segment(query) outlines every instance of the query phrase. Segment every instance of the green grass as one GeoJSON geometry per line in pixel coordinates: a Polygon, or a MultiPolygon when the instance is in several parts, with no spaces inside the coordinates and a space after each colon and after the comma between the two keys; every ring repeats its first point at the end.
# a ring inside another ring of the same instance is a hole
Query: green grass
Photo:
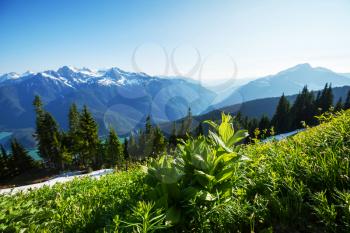
{"type": "MultiPolygon", "coordinates": [[[[350,232],[350,110],[329,118],[321,125],[307,130],[283,141],[277,142],[259,143],[237,148],[231,153],[237,153],[236,158],[248,157],[248,160],[233,160],[221,166],[231,172],[229,177],[225,176],[224,181],[215,180],[220,171],[208,170],[195,171],[190,167],[198,164],[198,154],[202,153],[198,146],[201,141],[191,143],[180,153],[186,153],[185,171],[181,170],[181,160],[175,169],[173,160],[156,164],[152,174],[160,174],[160,181],[150,181],[149,177],[139,169],[109,175],[98,180],[85,179],[57,185],[52,188],[45,188],[25,194],[19,194],[12,196],[0,196],[0,231],[9,232],[18,232],[24,228],[33,232],[102,232],[135,231],[152,232],[157,229],[161,231],[194,232],[350,232]],[[175,174],[178,183],[175,190],[192,190],[187,199],[171,191],[175,187],[166,176],[167,172],[175,174]],[[169,219],[177,219],[169,224],[169,219]],[[167,186],[161,182],[168,182],[167,186]]],[[[227,147],[216,137],[216,144],[208,139],[208,147],[215,153],[226,153],[227,147]]],[[[199,163],[207,169],[206,160],[199,163]]]]}
{"type": "Polygon", "coordinates": [[[143,184],[143,180],[144,174],[138,170],[134,170],[129,172],[121,172],[117,174],[108,175],[97,180],[93,180],[86,178],[63,184],[58,184],[51,188],[46,187],[26,194],[17,194],[13,196],[0,196],[0,232],[18,232],[22,229],[26,229],[29,232],[38,232],[42,231],[53,232],[94,232],[113,225],[112,221],[115,215],[126,213],[139,199],[147,189],[143,184]]]}

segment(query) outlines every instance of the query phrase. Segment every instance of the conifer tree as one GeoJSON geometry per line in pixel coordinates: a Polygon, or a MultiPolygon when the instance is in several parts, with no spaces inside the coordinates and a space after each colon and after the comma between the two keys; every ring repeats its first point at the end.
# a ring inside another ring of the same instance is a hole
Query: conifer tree
{"type": "Polygon", "coordinates": [[[193,118],[191,109],[189,106],[188,111],[186,119],[185,134],[190,134],[192,130],[192,119],[193,121],[192,116],[193,118]]]}
{"type": "Polygon", "coordinates": [[[0,155],[2,155],[4,157],[8,157],[5,147],[1,144],[0,145],[0,155]]]}
{"type": "Polygon", "coordinates": [[[51,114],[45,111],[43,120],[42,125],[40,140],[41,152],[39,147],[40,154],[50,165],[52,167],[56,169],[62,169],[63,167],[62,149],[61,138],[62,140],[61,135],[57,124],[55,120],[51,114]]]}
{"type": "Polygon", "coordinates": [[[152,134],[147,134],[144,132],[140,130],[138,134],[137,157],[138,159],[142,159],[146,158],[152,154],[153,144],[153,138],[152,134]]]}
{"type": "Polygon", "coordinates": [[[340,97],[337,102],[335,106],[334,111],[338,112],[339,111],[343,109],[343,107],[342,98],[340,97]]]}
{"type": "Polygon", "coordinates": [[[279,133],[283,133],[288,131],[290,127],[290,115],[289,117],[290,111],[290,104],[288,100],[286,98],[284,94],[280,97],[276,110],[276,111],[272,119],[272,125],[273,125],[276,132],[279,133]]]}
{"type": "Polygon", "coordinates": [[[109,132],[109,133],[106,145],[106,149],[108,165],[113,166],[113,167],[117,165],[117,166],[121,167],[121,166],[123,155],[122,156],[123,150],[122,152],[123,149],[118,137],[118,136],[114,128],[110,127],[109,132]]]}
{"type": "MultiPolygon", "coordinates": [[[[312,92],[309,92],[308,88],[305,86],[302,91],[297,97],[291,109],[292,125],[291,130],[297,129],[301,127],[301,122],[304,122],[309,125],[313,125],[316,124],[316,120],[314,117],[316,114],[314,96],[312,92]]],[[[321,94],[322,103],[325,103],[325,99],[321,94]]],[[[324,95],[323,96],[327,96],[328,87],[327,87],[324,95]]]]}
{"type": "MultiPolygon", "coordinates": [[[[328,85],[328,83],[326,83],[324,88],[320,93],[319,91],[316,100],[314,101],[315,105],[315,107],[318,111],[318,114],[328,111],[333,104],[333,94],[331,85],[328,85]]],[[[317,111],[316,112],[317,114],[317,111]]]]}
{"type": "Polygon", "coordinates": [[[98,133],[98,126],[88,109],[86,105],[84,105],[83,109],[80,116],[78,133],[79,137],[79,149],[81,156],[81,161],[83,165],[87,168],[90,166],[97,167],[98,160],[97,155],[99,142],[98,133]]]}
{"type": "Polygon", "coordinates": [[[124,139],[123,148],[123,154],[125,163],[125,167],[127,171],[128,169],[128,162],[130,158],[129,153],[129,143],[127,138],[124,139]]]}
{"type": "Polygon", "coordinates": [[[153,148],[152,152],[153,156],[161,155],[161,154],[165,152],[166,148],[166,143],[165,138],[162,132],[159,127],[156,127],[154,130],[154,135],[153,148]]]}
{"type": "Polygon", "coordinates": [[[344,109],[349,109],[350,107],[350,89],[347,94],[346,100],[344,104],[344,109]]]}
{"type": "Polygon", "coordinates": [[[11,144],[12,155],[14,163],[16,167],[16,170],[17,174],[25,172],[34,167],[34,162],[33,160],[25,149],[16,139],[12,139],[11,144]]]}
{"type": "Polygon", "coordinates": [[[138,150],[134,134],[132,133],[131,133],[129,138],[128,145],[128,153],[130,158],[135,157],[136,157],[136,154],[138,150]]]}
{"type": "Polygon", "coordinates": [[[329,84],[326,94],[325,101],[325,107],[327,112],[331,107],[332,105],[333,107],[334,94],[333,96],[332,84],[329,84]]]}
{"type": "Polygon", "coordinates": [[[177,133],[176,124],[176,120],[175,122],[174,120],[173,125],[170,137],[169,138],[169,145],[172,145],[170,146],[175,147],[177,144],[177,133]]]}
{"type": "Polygon", "coordinates": [[[98,141],[97,151],[97,155],[95,167],[97,168],[101,168],[102,166],[103,165],[107,163],[108,164],[107,148],[105,147],[107,147],[106,143],[101,140],[98,141]]]}
{"type": "Polygon", "coordinates": [[[47,149],[44,142],[45,139],[44,130],[43,131],[44,126],[43,121],[44,123],[44,114],[43,105],[40,97],[36,95],[34,99],[33,104],[35,109],[36,115],[36,129],[35,134],[34,136],[38,143],[38,147],[40,156],[45,160],[49,158],[48,157],[46,150],[47,149]]]}
{"type": "Polygon", "coordinates": [[[58,128],[58,126],[55,120],[51,114],[47,112],[43,109],[43,105],[39,96],[35,96],[33,103],[36,113],[36,128],[35,137],[38,142],[39,153],[42,158],[47,164],[48,166],[53,168],[60,169],[63,167],[62,152],[62,138],[58,128]]]}
{"type": "Polygon", "coordinates": [[[64,142],[64,146],[66,147],[67,151],[71,156],[71,161],[77,165],[79,158],[79,126],[80,114],[75,103],[73,103],[70,107],[68,117],[68,124],[69,122],[68,128],[68,132],[66,135],[64,142]]]}
{"type": "Polygon", "coordinates": [[[183,118],[181,121],[181,126],[179,132],[177,136],[180,138],[185,138],[186,130],[185,121],[183,118]]]}
{"type": "Polygon", "coordinates": [[[73,103],[70,107],[69,114],[68,119],[69,117],[69,133],[72,134],[77,134],[78,130],[79,130],[79,126],[80,114],[75,103],[73,103]]]}
{"type": "Polygon", "coordinates": [[[145,133],[147,134],[151,134],[152,130],[152,127],[151,118],[149,114],[146,119],[145,128],[145,133]]]}
{"type": "Polygon", "coordinates": [[[257,130],[259,126],[259,123],[257,119],[255,118],[251,118],[253,119],[249,120],[247,129],[248,129],[249,134],[252,139],[255,135],[256,128],[257,130]]]}
{"type": "Polygon", "coordinates": [[[5,178],[9,176],[10,175],[9,164],[9,159],[6,151],[2,144],[0,144],[0,178],[5,178]]]}
{"type": "Polygon", "coordinates": [[[204,133],[202,122],[200,122],[197,127],[195,131],[196,131],[196,136],[198,137],[205,134],[204,133]]]}
{"type": "Polygon", "coordinates": [[[258,127],[259,127],[261,133],[262,133],[261,137],[265,137],[269,136],[268,130],[270,127],[270,122],[269,118],[265,115],[263,115],[260,119],[258,127]]]}

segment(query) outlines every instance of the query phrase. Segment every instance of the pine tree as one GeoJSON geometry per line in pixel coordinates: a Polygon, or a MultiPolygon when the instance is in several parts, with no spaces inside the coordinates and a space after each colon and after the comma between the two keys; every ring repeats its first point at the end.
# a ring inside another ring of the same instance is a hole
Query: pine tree
{"type": "Polygon", "coordinates": [[[70,107],[68,117],[68,121],[69,123],[68,128],[68,132],[67,137],[64,144],[68,148],[68,152],[71,154],[72,158],[71,158],[73,163],[75,163],[75,164],[79,162],[79,136],[80,114],[75,103],[73,103],[70,107]]]}
{"type": "Polygon", "coordinates": [[[323,102],[322,109],[324,109],[324,111],[328,111],[333,104],[333,100],[334,98],[331,83],[328,87],[327,89],[325,85],[325,92],[323,102]]]}
{"type": "Polygon", "coordinates": [[[11,144],[12,155],[14,163],[15,164],[17,173],[22,173],[34,167],[34,162],[33,160],[25,149],[16,139],[12,139],[11,144]]]}
{"type": "Polygon", "coordinates": [[[132,133],[131,133],[129,138],[128,147],[128,153],[130,158],[134,157],[135,159],[138,150],[134,134],[132,133]]]}
{"type": "Polygon", "coordinates": [[[249,120],[248,125],[248,132],[250,136],[250,138],[255,138],[253,137],[257,136],[259,135],[255,135],[256,128],[257,130],[259,126],[259,123],[257,119],[255,118],[253,118],[249,120]]]}
{"type": "Polygon", "coordinates": [[[154,131],[154,137],[152,153],[154,157],[155,156],[160,155],[165,152],[166,148],[166,143],[165,138],[162,132],[159,127],[156,127],[154,131]]]}
{"type": "MultiPolygon", "coordinates": [[[[40,96],[36,95],[34,98],[33,104],[36,112],[37,116],[43,116],[44,111],[43,108],[43,104],[41,100],[40,96]]],[[[41,119],[37,117],[37,120],[39,120],[41,119]]],[[[38,121],[37,122],[38,124],[38,121]]]]}
{"type": "Polygon", "coordinates": [[[153,136],[150,134],[148,135],[140,130],[138,134],[138,143],[137,158],[142,160],[146,158],[152,154],[153,144],[153,136]]]}
{"type": "Polygon", "coordinates": [[[40,97],[39,96],[35,96],[33,103],[35,109],[36,115],[36,129],[35,134],[34,136],[38,143],[38,147],[40,156],[45,160],[48,159],[49,155],[48,157],[46,150],[46,147],[44,143],[45,138],[44,131],[44,123],[43,125],[44,119],[44,114],[43,105],[40,97]]]}
{"type": "Polygon", "coordinates": [[[343,109],[343,107],[342,98],[340,97],[337,102],[335,106],[334,111],[338,112],[339,111],[343,109]]]}
{"type": "Polygon", "coordinates": [[[145,133],[147,134],[151,134],[152,130],[152,127],[151,118],[149,114],[146,119],[145,128],[145,133]]]}
{"type": "Polygon", "coordinates": [[[2,144],[0,144],[0,178],[5,178],[9,176],[10,176],[9,163],[9,159],[6,151],[2,144]]]}
{"type": "Polygon", "coordinates": [[[259,125],[259,129],[263,130],[265,129],[269,129],[270,127],[270,122],[269,118],[265,115],[264,115],[260,118],[259,125]]]}
{"type": "Polygon", "coordinates": [[[316,108],[322,110],[318,113],[323,113],[329,110],[330,108],[333,104],[333,94],[331,85],[327,85],[329,84],[327,83],[322,91],[323,92],[319,92],[315,102],[316,106],[316,108]]]}
{"type": "Polygon", "coordinates": [[[347,96],[346,100],[344,104],[344,109],[349,109],[350,107],[350,89],[347,94],[347,96]]]}
{"type": "MultiPolygon", "coordinates": [[[[313,93],[308,90],[306,86],[305,86],[302,91],[297,97],[291,109],[292,126],[291,128],[292,130],[297,129],[301,127],[301,122],[305,122],[308,125],[313,125],[317,123],[315,118],[314,117],[316,114],[314,95],[313,93]]],[[[325,106],[325,97],[322,97],[322,93],[321,95],[322,102],[325,106]]],[[[325,90],[325,94],[323,94],[323,96],[327,96],[328,86],[325,90]]]]}
{"type": "Polygon", "coordinates": [[[58,128],[58,126],[55,120],[51,114],[47,112],[43,109],[43,105],[39,96],[35,96],[33,103],[36,113],[36,128],[35,137],[38,143],[39,154],[46,163],[50,167],[58,169],[62,169],[63,165],[62,152],[62,137],[58,128]]]}
{"type": "Polygon", "coordinates": [[[42,158],[48,162],[50,166],[56,169],[62,169],[63,167],[62,151],[61,136],[58,126],[55,120],[51,114],[45,111],[43,120],[39,145],[39,151],[42,158]]]}
{"type": "Polygon", "coordinates": [[[97,153],[98,155],[96,159],[96,163],[95,167],[98,168],[100,168],[107,163],[108,164],[107,147],[106,143],[99,139],[97,149],[97,153]]]}
{"type": "Polygon", "coordinates": [[[68,115],[69,121],[69,134],[72,135],[76,135],[78,133],[79,127],[80,114],[75,103],[73,103],[70,108],[69,113],[69,117],[68,115]]]}
{"type": "Polygon", "coordinates": [[[185,121],[183,118],[181,121],[181,125],[180,130],[177,136],[180,138],[184,138],[183,139],[185,138],[186,130],[185,121]]]}
{"type": "Polygon", "coordinates": [[[173,125],[170,137],[169,138],[169,145],[173,146],[171,147],[176,147],[177,143],[177,133],[176,124],[176,120],[175,122],[174,120],[173,125]]]}
{"type": "Polygon", "coordinates": [[[290,127],[290,115],[289,117],[290,111],[290,104],[288,100],[286,98],[284,94],[280,97],[276,110],[276,111],[272,119],[271,125],[272,124],[273,125],[276,132],[279,133],[283,133],[288,131],[290,127]]]}
{"type": "Polygon", "coordinates": [[[109,133],[106,145],[107,153],[107,157],[108,165],[113,166],[113,167],[117,165],[117,166],[121,167],[122,160],[123,154],[122,156],[123,149],[116,132],[112,127],[110,127],[109,132],[109,133]]]}
{"type": "Polygon", "coordinates": [[[124,139],[123,148],[123,154],[125,163],[125,167],[127,171],[128,169],[128,162],[130,158],[129,153],[129,148],[128,150],[129,144],[128,139],[126,138],[124,139]]]}
{"type": "Polygon", "coordinates": [[[188,111],[188,113],[186,119],[185,134],[188,135],[186,134],[191,134],[192,128],[192,120],[193,120],[191,108],[189,106],[188,111]]]}
{"type": "Polygon", "coordinates": [[[197,127],[195,131],[196,132],[196,136],[198,137],[205,134],[204,133],[202,122],[200,122],[197,127]]]}
{"type": "Polygon", "coordinates": [[[98,126],[88,109],[86,105],[84,105],[79,121],[79,128],[78,132],[79,138],[79,149],[81,156],[80,160],[81,160],[83,167],[87,168],[91,166],[95,168],[97,167],[97,163],[98,159],[97,156],[99,142],[98,133],[98,126]]]}
{"type": "Polygon", "coordinates": [[[264,138],[268,136],[269,136],[268,130],[270,127],[270,122],[269,118],[265,115],[263,115],[260,119],[258,127],[259,127],[261,133],[262,133],[261,137],[264,138]]]}

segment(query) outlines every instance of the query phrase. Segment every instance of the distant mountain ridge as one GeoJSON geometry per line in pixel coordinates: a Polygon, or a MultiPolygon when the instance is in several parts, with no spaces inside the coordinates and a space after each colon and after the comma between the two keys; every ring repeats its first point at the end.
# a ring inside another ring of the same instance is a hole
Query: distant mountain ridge
{"type": "MultiPolygon", "coordinates": [[[[255,118],[259,119],[264,115],[271,119],[275,113],[280,97],[268,97],[270,98],[265,98],[247,101],[247,102],[236,104],[213,110],[209,112],[195,116],[193,117],[194,127],[195,127],[201,122],[208,120],[221,120],[221,112],[230,113],[231,115],[235,115],[239,112],[244,116],[251,118],[255,118]]],[[[343,103],[346,99],[347,95],[350,90],[350,86],[345,86],[341,87],[333,87],[332,90],[334,97],[333,102],[334,107],[337,101],[342,98],[343,103]]],[[[161,125],[162,129],[166,132],[171,132],[174,123],[166,123],[161,125]]],[[[298,94],[285,96],[291,104],[293,104],[298,94]]],[[[181,123],[185,118],[176,121],[176,125],[181,125],[181,123]]],[[[319,91],[314,91],[316,97],[317,93],[319,91]]]]}
{"type": "Polygon", "coordinates": [[[221,102],[215,105],[210,107],[207,111],[224,107],[256,99],[279,96],[283,93],[286,95],[290,95],[297,94],[306,84],[310,90],[317,90],[322,89],[325,83],[331,83],[333,87],[348,85],[350,85],[350,74],[339,74],[325,68],[319,67],[312,67],[309,63],[304,64],[300,64],[276,74],[256,79],[240,87],[232,92],[233,93],[221,102]]]}
{"type": "Polygon", "coordinates": [[[113,125],[119,134],[123,135],[139,128],[149,113],[155,123],[178,119],[186,115],[189,106],[194,114],[199,114],[211,104],[215,94],[198,84],[189,82],[180,78],[167,79],[140,73],[127,72],[117,68],[113,68],[97,71],[86,68],[81,69],[65,66],[55,71],[51,70],[36,73],[28,72],[22,74],[12,73],[0,75],[0,105],[2,109],[0,116],[0,131],[9,131],[21,134],[22,130],[29,132],[33,130],[35,123],[35,117],[32,102],[35,95],[40,95],[45,105],[45,109],[52,113],[62,127],[67,129],[67,116],[70,105],[74,102],[81,108],[84,104],[88,106],[100,125],[100,134],[104,134],[109,125],[113,125]]]}

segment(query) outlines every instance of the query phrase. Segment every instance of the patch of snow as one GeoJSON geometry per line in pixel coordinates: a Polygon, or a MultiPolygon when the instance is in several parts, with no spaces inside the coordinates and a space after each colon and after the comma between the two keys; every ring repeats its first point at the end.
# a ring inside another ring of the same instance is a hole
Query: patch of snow
{"type": "Polygon", "coordinates": [[[66,85],[72,88],[74,88],[70,83],[68,80],[63,77],[59,76],[60,77],[56,77],[51,74],[49,74],[45,72],[44,72],[40,74],[43,75],[41,76],[48,78],[49,78],[56,81],[56,84],[64,82],[63,83],[66,85]]]}
{"type": "Polygon", "coordinates": [[[291,136],[295,135],[296,134],[305,130],[306,129],[299,129],[289,132],[269,137],[266,139],[262,141],[264,142],[275,141],[279,141],[291,136]]]}
{"type": "Polygon", "coordinates": [[[20,192],[25,192],[44,187],[45,186],[51,187],[57,183],[63,183],[71,181],[77,178],[88,177],[96,179],[99,179],[101,176],[115,172],[114,171],[114,169],[102,169],[86,174],[81,174],[81,172],[80,171],[76,172],[72,172],[64,173],[53,178],[47,181],[30,185],[27,185],[13,188],[1,189],[0,191],[0,195],[5,195],[3,194],[11,195],[20,192]]]}
{"type": "Polygon", "coordinates": [[[10,73],[5,74],[1,76],[0,77],[0,82],[6,81],[9,80],[13,80],[18,79],[22,76],[17,73],[13,72],[10,73]]]}
{"type": "Polygon", "coordinates": [[[101,85],[108,86],[112,85],[116,85],[116,83],[112,80],[108,78],[105,78],[98,80],[98,83],[101,85]]]}
{"type": "Polygon", "coordinates": [[[126,78],[124,76],[121,76],[121,78],[115,82],[119,85],[124,85],[126,82],[126,78]]]}

